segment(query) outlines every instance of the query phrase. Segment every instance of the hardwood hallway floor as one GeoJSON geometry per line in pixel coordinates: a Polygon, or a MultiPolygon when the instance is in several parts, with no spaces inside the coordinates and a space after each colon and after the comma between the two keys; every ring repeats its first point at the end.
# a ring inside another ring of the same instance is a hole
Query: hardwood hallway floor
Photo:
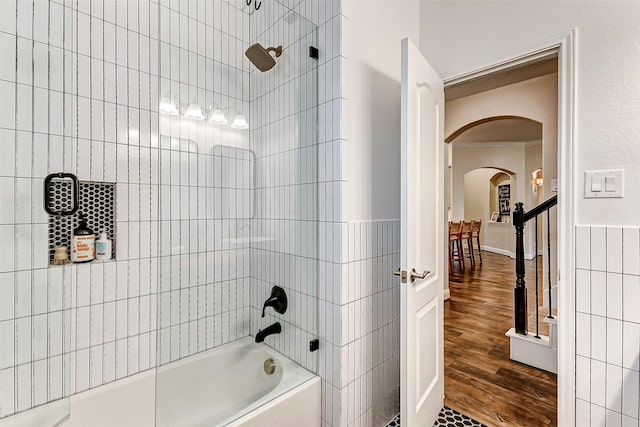
{"type": "MultiPolygon", "coordinates": [[[[483,266],[478,261],[474,269],[467,268],[464,273],[455,272],[450,275],[451,299],[444,303],[445,375],[445,404],[489,426],[555,426],[557,406],[556,393],[557,386],[556,375],[509,360],[509,339],[504,335],[513,325],[513,291],[515,280],[514,260],[505,256],[483,252],[483,266]]],[[[529,314],[535,309],[534,278],[534,261],[526,261],[529,314]]]]}

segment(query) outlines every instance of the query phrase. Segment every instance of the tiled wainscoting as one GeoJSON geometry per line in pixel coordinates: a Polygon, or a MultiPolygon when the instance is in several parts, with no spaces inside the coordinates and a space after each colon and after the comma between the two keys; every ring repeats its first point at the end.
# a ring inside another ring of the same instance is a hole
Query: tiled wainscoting
{"type": "Polygon", "coordinates": [[[400,296],[396,278],[392,272],[399,263],[400,224],[398,220],[349,222],[343,225],[342,240],[342,250],[340,310],[341,324],[340,336],[341,396],[342,413],[340,425],[383,425],[399,411],[399,325],[400,296]]]}
{"type": "Polygon", "coordinates": [[[599,227],[579,226],[576,230],[576,363],[576,425],[610,425],[635,426],[639,425],[640,381],[640,229],[633,227],[599,227]]]}

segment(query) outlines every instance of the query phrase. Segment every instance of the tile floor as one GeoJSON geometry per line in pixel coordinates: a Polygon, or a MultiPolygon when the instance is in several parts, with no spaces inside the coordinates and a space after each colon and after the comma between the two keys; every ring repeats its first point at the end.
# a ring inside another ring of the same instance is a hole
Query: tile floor
{"type": "MultiPolygon", "coordinates": [[[[445,406],[442,409],[433,427],[463,427],[467,426],[474,427],[487,427],[487,426],[465,415],[445,406]]],[[[386,427],[401,427],[400,418],[400,413],[395,418],[388,423],[386,427]]]]}

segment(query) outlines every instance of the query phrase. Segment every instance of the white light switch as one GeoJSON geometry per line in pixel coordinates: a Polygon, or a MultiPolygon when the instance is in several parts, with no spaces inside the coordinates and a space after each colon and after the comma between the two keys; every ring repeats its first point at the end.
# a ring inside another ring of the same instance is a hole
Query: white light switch
{"type": "Polygon", "coordinates": [[[585,173],[585,198],[623,198],[624,174],[624,169],[617,169],[615,170],[587,171],[585,173]]]}
{"type": "Polygon", "coordinates": [[[616,190],[616,181],[615,176],[605,176],[605,191],[608,192],[615,192],[616,190]]]}

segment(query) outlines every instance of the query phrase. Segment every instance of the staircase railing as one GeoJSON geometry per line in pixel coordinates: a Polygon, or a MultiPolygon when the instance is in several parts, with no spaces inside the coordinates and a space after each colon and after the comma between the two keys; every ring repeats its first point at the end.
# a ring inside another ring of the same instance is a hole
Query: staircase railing
{"type": "Polygon", "coordinates": [[[538,291],[539,287],[538,260],[538,217],[546,212],[547,220],[547,258],[549,313],[547,317],[553,318],[552,311],[551,255],[550,230],[550,209],[557,204],[557,196],[554,196],[527,212],[524,211],[523,203],[516,203],[516,207],[513,213],[513,222],[516,234],[516,280],[514,292],[514,309],[515,329],[517,334],[527,335],[528,314],[527,311],[527,292],[525,278],[524,249],[524,228],[526,223],[535,218],[535,274],[536,324],[536,338],[540,338],[539,333],[539,312],[538,291]]]}

